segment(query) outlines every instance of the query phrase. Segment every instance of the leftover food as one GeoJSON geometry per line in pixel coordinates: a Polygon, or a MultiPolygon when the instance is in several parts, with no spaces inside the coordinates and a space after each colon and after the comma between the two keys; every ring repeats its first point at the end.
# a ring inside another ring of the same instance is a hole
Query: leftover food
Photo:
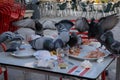
{"type": "Polygon", "coordinates": [[[102,52],[98,50],[94,51],[92,51],[88,53],[85,57],[86,58],[99,58],[105,56],[105,53],[102,52]]]}
{"type": "Polygon", "coordinates": [[[73,47],[69,49],[69,54],[71,55],[78,56],[80,53],[80,48],[77,48],[73,47]]]}

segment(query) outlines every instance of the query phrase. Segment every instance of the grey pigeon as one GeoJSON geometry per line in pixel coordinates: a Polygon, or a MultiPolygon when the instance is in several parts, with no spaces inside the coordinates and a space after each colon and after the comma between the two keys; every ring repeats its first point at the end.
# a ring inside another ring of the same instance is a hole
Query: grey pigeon
{"type": "Polygon", "coordinates": [[[43,33],[43,25],[38,21],[40,20],[35,20],[35,32],[37,35],[41,35],[42,37],[43,33]]]}
{"type": "Polygon", "coordinates": [[[40,22],[43,26],[44,31],[45,30],[48,29],[52,30],[56,30],[55,23],[56,25],[56,22],[52,20],[43,20],[45,21],[40,21],[40,22]]]}
{"type": "Polygon", "coordinates": [[[23,19],[12,23],[13,25],[21,28],[28,28],[34,30],[36,34],[43,35],[43,25],[38,21],[40,20],[27,19],[23,19]]]}
{"type": "Polygon", "coordinates": [[[113,36],[113,33],[110,31],[106,31],[105,33],[101,35],[100,39],[102,44],[105,45],[106,48],[112,53],[116,54],[120,54],[120,42],[116,41],[113,36]]]}
{"type": "Polygon", "coordinates": [[[63,20],[59,21],[59,22],[55,24],[55,26],[57,29],[59,33],[65,31],[69,31],[73,26],[74,25],[71,21],[67,20],[63,20]]]}
{"type": "Polygon", "coordinates": [[[13,25],[21,28],[25,27],[23,28],[27,27],[25,28],[30,28],[35,29],[35,21],[32,19],[21,19],[23,20],[16,21],[11,24],[13,25]]]}
{"type": "Polygon", "coordinates": [[[8,32],[5,32],[0,35],[0,45],[3,42],[7,43],[7,50],[6,50],[8,52],[16,51],[17,50],[17,48],[20,48],[20,46],[21,45],[24,38],[19,34],[18,33],[9,32],[9,31],[8,32]],[[19,43],[16,42],[19,41],[19,43]],[[7,41],[7,40],[9,40],[7,41]],[[6,41],[7,41],[7,42],[6,41]],[[9,42],[8,42],[9,41],[9,42]],[[14,42],[14,43],[13,43],[14,42]]]}
{"type": "Polygon", "coordinates": [[[118,24],[119,20],[118,16],[116,15],[118,14],[114,14],[112,15],[108,15],[110,16],[103,17],[98,20],[98,22],[96,22],[94,18],[92,18],[90,24],[85,17],[79,18],[77,19],[75,24],[75,28],[80,32],[88,31],[88,36],[91,37],[98,37],[105,32],[112,29],[118,24]]]}
{"type": "Polygon", "coordinates": [[[70,32],[70,30],[73,26],[74,25],[71,21],[67,20],[63,20],[59,21],[59,22],[55,24],[55,28],[56,27],[58,31],[58,35],[57,39],[61,39],[63,41],[64,45],[69,41],[70,37],[69,30],[70,32]]]}
{"type": "Polygon", "coordinates": [[[92,18],[90,23],[88,22],[86,18],[83,18],[77,21],[78,23],[75,24],[78,26],[75,26],[77,30],[82,32],[87,31],[88,31],[88,37],[91,38],[95,38],[103,45],[107,48],[110,52],[115,54],[116,53],[120,53],[119,50],[120,52],[119,47],[119,45],[120,43],[114,39],[113,34],[110,30],[112,29],[118,24],[119,20],[118,16],[115,14],[111,15],[108,16],[104,17],[103,17],[98,20],[98,22],[96,22],[94,18],[92,18]]]}
{"type": "Polygon", "coordinates": [[[112,29],[118,24],[119,20],[117,15],[115,14],[111,15],[105,17],[102,17],[99,21],[95,23],[94,20],[90,23],[89,29],[88,33],[89,37],[97,37],[97,38],[102,34],[107,31],[112,29]],[[95,34],[91,36],[90,35],[90,34],[95,34]],[[112,24],[111,25],[111,23],[112,23],[112,24]]]}
{"type": "Polygon", "coordinates": [[[3,33],[0,35],[0,43],[1,43],[7,40],[7,39],[12,40],[15,36],[16,35],[12,32],[8,31],[3,33]]]}
{"type": "Polygon", "coordinates": [[[84,32],[88,30],[89,28],[89,24],[86,18],[85,17],[81,17],[81,18],[76,19],[75,25],[75,29],[76,29],[80,32],[84,32]]]}
{"type": "Polygon", "coordinates": [[[53,50],[54,48],[53,39],[52,38],[41,36],[43,37],[40,37],[36,39],[32,40],[29,42],[33,48],[33,49],[40,50],[53,50]]]}
{"type": "Polygon", "coordinates": [[[71,47],[79,45],[81,45],[82,41],[81,37],[79,36],[74,32],[72,32],[70,36],[70,40],[67,42],[67,46],[68,45],[71,47]]]}
{"type": "Polygon", "coordinates": [[[65,46],[62,40],[60,39],[56,39],[54,42],[54,50],[56,50],[58,48],[63,48],[65,46]]]}

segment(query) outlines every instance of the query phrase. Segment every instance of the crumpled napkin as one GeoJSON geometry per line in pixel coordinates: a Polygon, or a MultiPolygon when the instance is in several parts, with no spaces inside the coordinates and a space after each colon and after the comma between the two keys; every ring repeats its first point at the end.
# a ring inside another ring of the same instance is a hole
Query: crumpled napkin
{"type": "Polygon", "coordinates": [[[91,68],[92,67],[92,63],[88,60],[84,60],[81,64],[82,67],[85,68],[91,68]]]}
{"type": "Polygon", "coordinates": [[[55,55],[51,56],[50,52],[46,50],[41,50],[37,51],[32,55],[35,56],[36,59],[41,60],[57,60],[57,56],[55,55]]]}
{"type": "Polygon", "coordinates": [[[35,66],[40,68],[49,69],[53,68],[54,66],[54,64],[52,60],[37,60],[37,62],[35,62],[35,66]]]}

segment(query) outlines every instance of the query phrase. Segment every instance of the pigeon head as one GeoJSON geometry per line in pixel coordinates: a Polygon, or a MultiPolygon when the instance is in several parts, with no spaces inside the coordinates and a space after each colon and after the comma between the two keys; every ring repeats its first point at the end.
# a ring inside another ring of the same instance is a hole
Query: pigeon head
{"type": "Polygon", "coordinates": [[[41,35],[43,34],[43,25],[37,20],[35,20],[35,28],[36,34],[41,35]]]}
{"type": "Polygon", "coordinates": [[[70,36],[70,38],[68,42],[66,43],[71,47],[72,47],[76,45],[77,45],[78,41],[78,37],[76,33],[74,32],[72,32],[70,36]]]}
{"type": "Polygon", "coordinates": [[[56,39],[54,42],[54,49],[56,50],[58,48],[63,48],[64,46],[64,44],[62,40],[60,39],[56,39]]]}
{"type": "Polygon", "coordinates": [[[109,31],[105,32],[105,33],[101,35],[100,40],[101,38],[101,41],[109,43],[108,42],[111,44],[114,42],[113,33],[110,31],[109,31]]]}

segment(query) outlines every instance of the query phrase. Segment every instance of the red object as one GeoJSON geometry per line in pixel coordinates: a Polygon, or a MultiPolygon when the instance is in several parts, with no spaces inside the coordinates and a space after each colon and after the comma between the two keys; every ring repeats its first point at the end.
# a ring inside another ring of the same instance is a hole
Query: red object
{"type": "Polygon", "coordinates": [[[0,68],[0,74],[2,74],[2,68],[0,68]]]}
{"type": "Polygon", "coordinates": [[[59,80],[62,80],[62,78],[61,76],[59,80]]]}
{"type": "Polygon", "coordinates": [[[12,32],[18,29],[18,28],[12,25],[12,22],[17,21],[23,18],[25,11],[25,5],[21,3],[15,3],[14,0],[0,0],[0,34],[7,31],[12,31],[12,32]]]}
{"type": "MultiPolygon", "coordinates": [[[[76,69],[78,68],[78,66],[74,66],[74,67],[70,69],[67,73],[70,74],[76,69]]],[[[62,80],[62,77],[60,77],[59,80],[62,80]]]]}
{"type": "Polygon", "coordinates": [[[90,68],[86,68],[78,75],[82,76],[87,72],[91,69],[90,68]]]}
{"type": "Polygon", "coordinates": [[[0,0],[0,3],[14,3],[14,0],[0,0]]]}
{"type": "Polygon", "coordinates": [[[4,80],[8,80],[8,72],[6,67],[6,70],[4,72],[4,80]]]}
{"type": "Polygon", "coordinates": [[[74,70],[78,68],[78,66],[75,66],[67,72],[69,74],[73,72],[74,70]]]}
{"type": "MultiPolygon", "coordinates": [[[[4,72],[4,80],[8,80],[8,76],[7,67],[6,70],[4,72]]],[[[4,51],[6,51],[7,48],[5,44],[3,43],[0,44],[1,45],[4,51]]],[[[0,74],[2,74],[2,68],[0,68],[0,74]]]]}
{"type": "Polygon", "coordinates": [[[1,45],[4,51],[8,50],[7,49],[6,45],[3,43],[0,44],[1,45]]]}
{"type": "Polygon", "coordinates": [[[103,71],[101,76],[102,80],[106,80],[106,73],[107,72],[103,71]]]}

